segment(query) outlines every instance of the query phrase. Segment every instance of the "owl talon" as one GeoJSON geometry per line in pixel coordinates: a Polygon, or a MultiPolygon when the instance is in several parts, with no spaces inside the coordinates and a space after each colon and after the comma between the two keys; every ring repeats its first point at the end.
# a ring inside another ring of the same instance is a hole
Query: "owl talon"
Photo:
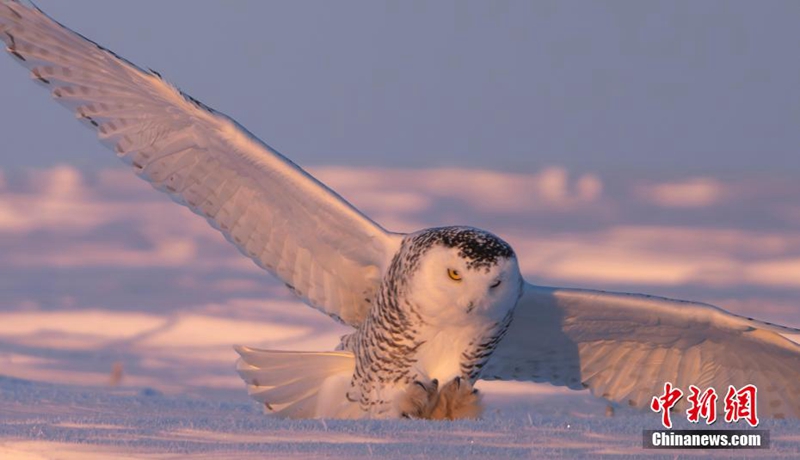
{"type": "Polygon", "coordinates": [[[438,399],[438,391],[439,387],[437,378],[427,383],[417,380],[413,382],[406,388],[404,397],[399,401],[399,410],[402,417],[406,418],[421,419],[430,418],[430,414],[437,403],[438,399]]]}
{"type": "Polygon", "coordinates": [[[438,390],[438,379],[433,379],[430,383],[430,389],[429,391],[429,386],[422,382],[418,380],[415,380],[414,383],[427,392],[430,391],[434,391],[438,390]]]}
{"type": "Polygon", "coordinates": [[[472,419],[476,419],[482,414],[483,408],[481,402],[481,396],[476,388],[474,389],[469,379],[457,377],[442,387],[438,394],[438,399],[435,406],[429,415],[429,419],[445,419],[450,420],[467,418],[472,419]]]}

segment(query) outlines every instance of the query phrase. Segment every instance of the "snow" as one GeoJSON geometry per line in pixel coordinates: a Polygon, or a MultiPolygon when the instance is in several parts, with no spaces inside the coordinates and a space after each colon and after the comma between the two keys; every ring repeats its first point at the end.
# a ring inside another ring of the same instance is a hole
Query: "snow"
{"type": "MultiPolygon", "coordinates": [[[[0,458],[47,459],[141,458],[159,459],[185,455],[212,458],[263,458],[264,453],[280,457],[508,458],[661,454],[641,449],[642,429],[659,429],[659,416],[617,407],[613,417],[606,416],[606,403],[583,392],[519,382],[479,382],[488,408],[483,420],[448,422],[408,421],[281,420],[263,414],[259,406],[247,398],[243,385],[233,371],[235,354],[228,344],[248,337],[251,327],[275,333],[274,341],[305,349],[336,343],[336,333],[320,336],[309,332],[328,320],[310,309],[299,310],[301,327],[237,318],[249,313],[233,311],[224,319],[200,307],[193,314],[166,315],[87,311],[40,313],[39,328],[29,325],[36,313],[5,314],[0,333],[0,391],[0,458]],[[121,385],[111,386],[113,368],[122,364],[121,385]],[[20,328],[9,327],[12,319],[19,321],[20,328]]],[[[800,454],[800,421],[767,421],[760,427],[772,430],[773,446],[768,453],[800,454]]],[[[272,304],[285,307],[287,303],[278,298],[272,304]]],[[[726,458],[731,452],[721,451],[713,454],[726,458]]]]}
{"type": "MultiPolygon", "coordinates": [[[[608,419],[601,411],[602,404],[567,395],[531,392],[527,396],[487,394],[487,400],[493,408],[483,420],[450,422],[390,421],[280,420],[264,416],[254,405],[239,398],[223,400],[213,397],[168,396],[151,389],[114,389],[40,383],[3,377],[0,381],[1,404],[4,422],[0,428],[0,454],[5,458],[67,459],[72,458],[167,458],[175,454],[204,458],[256,458],[265,454],[281,457],[338,457],[351,458],[374,457],[405,458],[515,458],[577,456],[586,457],[613,454],[640,455],[644,453],[660,455],[660,451],[643,451],[641,446],[642,428],[658,428],[656,418],[651,415],[625,412],[608,419]]],[[[797,422],[767,421],[761,426],[772,431],[773,447],[768,451],[749,451],[756,454],[800,455],[800,437],[793,435],[800,427],[797,422]]],[[[700,453],[696,451],[683,451],[698,455],[728,457],[732,452],[700,453]]]]}
{"type": "MultiPolygon", "coordinates": [[[[605,458],[612,455],[675,457],[800,456],[800,421],[763,420],[760,428],[771,430],[772,447],[768,451],[656,451],[642,449],[642,430],[660,428],[659,415],[615,406],[613,416],[607,416],[608,405],[584,392],[520,382],[479,382],[487,407],[482,421],[399,421],[278,420],[262,414],[261,408],[247,397],[244,385],[233,370],[237,355],[231,345],[238,344],[287,350],[331,350],[349,329],[293,299],[284,287],[252,265],[199,218],[161,198],[144,183],[106,170],[94,175],[68,169],[10,177],[0,197],[0,459],[196,458],[605,458]]],[[[797,280],[790,277],[792,264],[779,264],[800,258],[799,220],[752,227],[755,205],[742,212],[740,221],[712,230],[705,225],[706,215],[731,216],[726,207],[709,203],[703,213],[671,214],[671,225],[658,225],[625,202],[612,187],[585,194],[577,183],[561,187],[568,191],[559,195],[542,185],[536,197],[563,196],[530,204],[488,210],[454,201],[445,187],[436,192],[419,184],[424,200],[403,200],[401,185],[419,174],[342,168],[317,171],[321,177],[391,229],[469,222],[507,236],[520,254],[523,271],[534,282],[636,291],[707,301],[741,314],[797,327],[797,280]],[[374,193],[399,197],[393,201],[371,203],[374,193]],[[631,261],[617,271],[609,270],[608,260],[631,261]],[[783,266],[787,271],[778,279],[766,275],[783,266]]],[[[673,416],[677,428],[691,428],[682,416],[673,416]]],[[[548,170],[535,177],[557,177],[548,170]]]]}

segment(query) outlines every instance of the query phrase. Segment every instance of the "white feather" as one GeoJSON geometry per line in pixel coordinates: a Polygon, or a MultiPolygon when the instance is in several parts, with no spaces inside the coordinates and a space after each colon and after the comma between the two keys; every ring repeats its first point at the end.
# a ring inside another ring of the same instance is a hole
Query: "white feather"
{"type": "Polygon", "coordinates": [[[237,346],[236,350],[242,358],[237,362],[237,371],[247,384],[248,392],[251,397],[265,405],[266,410],[281,416],[292,418],[327,417],[352,418],[364,415],[356,403],[349,401],[346,396],[355,367],[355,359],[351,352],[292,352],[254,349],[249,347],[237,346]]]}
{"type": "MultiPolygon", "coordinates": [[[[549,288],[526,285],[525,292],[518,304],[508,333],[493,354],[482,375],[483,379],[507,379],[549,382],[578,389],[587,386],[597,396],[639,407],[647,406],[653,396],[660,395],[667,380],[687,393],[689,384],[703,388],[712,387],[724,394],[729,384],[738,387],[753,383],[758,389],[759,413],[779,417],[800,417],[800,347],[780,334],[795,334],[797,330],[734,315],[711,305],[635,294],[623,294],[586,290],[549,288]]],[[[688,398],[683,398],[677,407],[684,408],[688,398]]]]}
{"type": "Polygon", "coordinates": [[[310,175],[238,125],[235,121],[185,95],[153,72],[147,72],[52,20],[39,10],[11,0],[2,0],[0,7],[0,36],[15,59],[30,70],[33,79],[52,90],[53,98],[74,112],[83,123],[97,131],[101,141],[137,170],[152,185],[204,217],[247,256],[291,286],[294,292],[313,306],[355,327],[363,321],[383,272],[398,247],[401,236],[388,233],[310,175]]]}

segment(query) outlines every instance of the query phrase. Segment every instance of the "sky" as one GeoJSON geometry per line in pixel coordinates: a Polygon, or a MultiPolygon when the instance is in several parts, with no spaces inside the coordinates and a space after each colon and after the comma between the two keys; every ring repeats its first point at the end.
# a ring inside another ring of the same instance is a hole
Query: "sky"
{"type": "MultiPolygon", "coordinates": [[[[58,20],[142,66],[151,67],[206,104],[231,115],[257,135],[301,165],[397,167],[465,167],[530,173],[555,164],[580,173],[661,175],[673,178],[685,175],[762,173],[790,176],[800,173],[800,129],[800,60],[794,58],[800,46],[800,2],[684,1],[673,2],[477,1],[170,1],[108,2],[100,0],[40,1],[38,5],[58,20]]],[[[36,87],[10,59],[3,59],[0,125],[3,144],[0,167],[11,170],[67,164],[85,168],[113,167],[115,161],[36,87]]]]}

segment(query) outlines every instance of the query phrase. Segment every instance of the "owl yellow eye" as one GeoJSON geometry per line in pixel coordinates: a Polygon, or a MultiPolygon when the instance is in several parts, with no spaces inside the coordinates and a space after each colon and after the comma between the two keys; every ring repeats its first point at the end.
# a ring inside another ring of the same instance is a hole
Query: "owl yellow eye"
{"type": "Polygon", "coordinates": [[[453,269],[448,269],[448,274],[451,279],[457,281],[461,281],[462,277],[458,271],[453,269]]]}

